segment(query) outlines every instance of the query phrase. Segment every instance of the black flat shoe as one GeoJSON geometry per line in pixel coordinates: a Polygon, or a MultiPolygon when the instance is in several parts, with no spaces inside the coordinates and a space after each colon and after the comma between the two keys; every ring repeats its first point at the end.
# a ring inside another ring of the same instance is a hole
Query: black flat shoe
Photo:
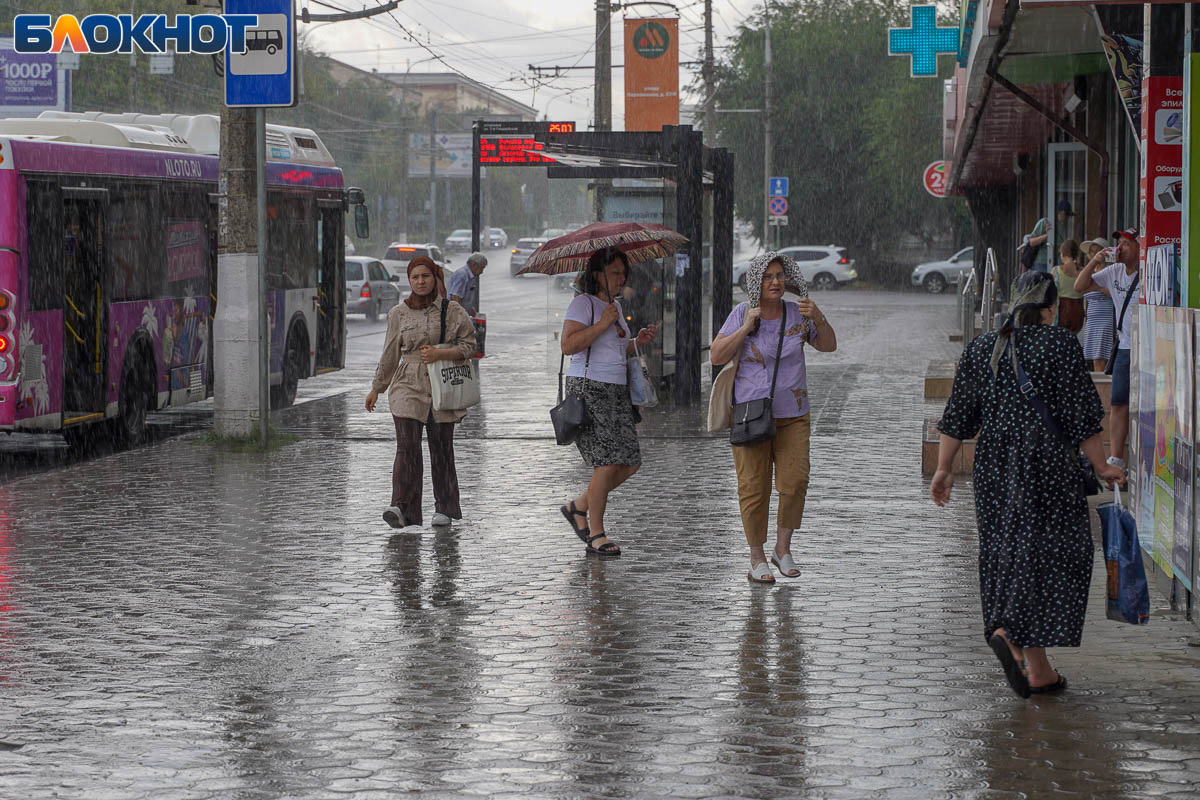
{"type": "Polygon", "coordinates": [[[1030,695],[1031,690],[1027,678],[1022,671],[1020,665],[1012,654],[1007,642],[1003,636],[993,635],[988,640],[989,645],[1004,669],[1005,676],[1011,688],[1017,696],[1026,700],[1030,695]]]}

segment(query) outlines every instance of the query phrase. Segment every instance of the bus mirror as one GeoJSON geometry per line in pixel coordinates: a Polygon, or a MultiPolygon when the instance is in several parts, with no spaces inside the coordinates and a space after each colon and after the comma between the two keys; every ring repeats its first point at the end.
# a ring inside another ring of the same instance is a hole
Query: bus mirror
{"type": "Polygon", "coordinates": [[[361,188],[351,187],[346,188],[346,196],[348,204],[353,205],[361,205],[365,203],[365,193],[361,188]]]}
{"type": "Polygon", "coordinates": [[[354,215],[356,238],[365,239],[369,237],[369,225],[368,210],[366,206],[362,204],[356,204],[354,207],[354,215]]]}

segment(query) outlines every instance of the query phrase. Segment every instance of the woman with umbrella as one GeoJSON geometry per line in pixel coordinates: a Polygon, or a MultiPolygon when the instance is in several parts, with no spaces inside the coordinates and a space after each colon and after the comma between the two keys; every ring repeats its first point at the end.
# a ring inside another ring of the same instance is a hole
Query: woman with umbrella
{"type": "Polygon", "coordinates": [[[631,399],[627,383],[627,361],[636,346],[646,346],[657,336],[657,326],[649,324],[632,337],[617,301],[630,275],[629,258],[617,247],[607,247],[590,254],[580,279],[582,292],[568,305],[560,339],[562,353],[571,357],[566,383],[567,393],[583,398],[590,420],[575,439],[580,454],[593,471],[586,489],[560,509],[576,534],[586,543],[587,552],[605,556],[619,556],[621,548],[608,538],[604,518],[610,493],[637,472],[641,459],[631,399]]]}
{"type": "Polygon", "coordinates": [[[1123,481],[1123,469],[1106,463],[1101,438],[1102,403],[1084,364],[1082,350],[1075,335],[1065,328],[1052,327],[1058,300],[1055,280],[1048,273],[1031,271],[1017,277],[1012,313],[999,331],[979,335],[963,353],[939,428],[941,436],[937,471],[929,488],[933,501],[941,507],[949,501],[954,478],[950,468],[963,440],[979,436],[973,470],[975,502],[979,534],[979,573],[985,638],[1001,664],[1011,688],[1019,697],[1061,692],[1067,680],[1054,670],[1046,656],[1046,648],[1080,646],[1093,560],[1093,547],[1079,453],[1081,449],[1102,481],[1123,481]]]}

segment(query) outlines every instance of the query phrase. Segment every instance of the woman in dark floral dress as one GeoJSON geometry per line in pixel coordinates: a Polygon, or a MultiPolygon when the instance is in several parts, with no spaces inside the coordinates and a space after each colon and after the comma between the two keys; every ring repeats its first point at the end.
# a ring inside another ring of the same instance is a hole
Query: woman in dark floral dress
{"type": "Polygon", "coordinates": [[[1080,646],[1093,560],[1087,504],[1077,450],[1082,450],[1102,480],[1123,480],[1122,470],[1106,464],[1100,435],[1103,406],[1084,364],[1079,340],[1069,330],[1052,326],[1058,298],[1053,279],[1047,273],[1027,272],[1017,279],[1014,313],[999,331],[983,334],[970,343],[959,364],[952,393],[939,426],[941,438],[938,468],[931,485],[932,500],[940,506],[948,502],[953,481],[951,466],[962,440],[978,437],[973,475],[980,550],[979,569],[985,638],[1005,669],[1006,678],[1019,696],[1065,690],[1067,681],[1050,666],[1044,648],[1080,646]],[[1031,401],[1019,391],[1012,352],[1050,412],[1062,434],[1053,434],[1031,401]]]}

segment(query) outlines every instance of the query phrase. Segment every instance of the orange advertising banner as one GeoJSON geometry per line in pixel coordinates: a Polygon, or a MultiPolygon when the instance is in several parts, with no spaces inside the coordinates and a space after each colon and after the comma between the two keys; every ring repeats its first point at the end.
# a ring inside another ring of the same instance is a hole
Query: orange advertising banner
{"type": "Polygon", "coordinates": [[[655,19],[625,19],[625,131],[659,131],[665,125],[679,125],[679,72],[678,19],[659,18],[655,19]]]}

